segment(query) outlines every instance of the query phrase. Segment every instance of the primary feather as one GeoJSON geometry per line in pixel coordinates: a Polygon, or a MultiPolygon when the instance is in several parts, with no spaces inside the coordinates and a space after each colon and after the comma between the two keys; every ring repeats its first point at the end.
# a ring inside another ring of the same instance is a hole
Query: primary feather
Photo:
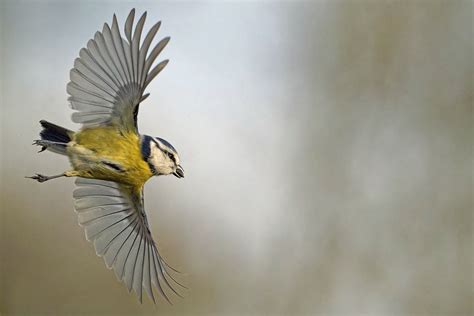
{"type": "Polygon", "coordinates": [[[142,191],[136,192],[133,187],[122,185],[115,182],[102,180],[78,178],[76,182],[77,188],[74,192],[75,209],[78,215],[79,223],[84,227],[87,240],[93,242],[97,255],[102,256],[107,266],[114,269],[118,279],[124,282],[129,291],[133,288],[142,302],[142,287],[155,303],[155,299],[151,284],[154,284],[158,291],[167,301],[171,302],[164,288],[166,287],[176,294],[180,296],[173,286],[172,282],[181,286],[171,275],[167,265],[161,257],[151,235],[144,208],[142,191]]]}
{"type": "Polygon", "coordinates": [[[114,14],[111,28],[106,22],[101,33],[97,32],[93,39],[89,40],[86,48],[81,49],[79,56],[74,63],[74,67],[70,72],[70,81],[67,86],[67,90],[71,107],[77,111],[71,116],[74,122],[83,124],[84,127],[91,127],[104,124],[113,125],[124,131],[133,131],[137,133],[136,111],[141,101],[145,98],[144,91],[146,87],[167,64],[167,60],[160,62],[152,70],[151,68],[158,56],[169,41],[169,37],[164,38],[155,45],[148,56],[148,51],[161,24],[159,21],[148,32],[140,47],[140,41],[146,17],[146,11],[140,18],[132,35],[132,28],[136,10],[132,10],[127,18],[124,29],[126,38],[121,37],[116,16],[114,14]]]}

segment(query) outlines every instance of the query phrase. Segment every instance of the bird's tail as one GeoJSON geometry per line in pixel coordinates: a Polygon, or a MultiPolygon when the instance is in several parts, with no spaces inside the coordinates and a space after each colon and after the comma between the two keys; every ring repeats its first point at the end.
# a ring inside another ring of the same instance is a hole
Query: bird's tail
{"type": "Polygon", "coordinates": [[[43,129],[40,133],[41,140],[36,141],[33,143],[37,145],[42,146],[41,152],[47,149],[51,151],[59,154],[66,155],[67,144],[72,140],[72,136],[74,132],[67,129],[51,123],[41,119],[40,123],[43,129]]]}

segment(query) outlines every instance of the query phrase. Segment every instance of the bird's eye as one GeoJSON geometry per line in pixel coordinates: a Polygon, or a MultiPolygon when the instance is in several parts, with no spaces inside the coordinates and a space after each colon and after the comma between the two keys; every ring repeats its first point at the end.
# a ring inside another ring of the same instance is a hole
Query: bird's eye
{"type": "Polygon", "coordinates": [[[172,153],[168,152],[167,154],[169,158],[173,161],[174,161],[174,157],[172,153]]]}

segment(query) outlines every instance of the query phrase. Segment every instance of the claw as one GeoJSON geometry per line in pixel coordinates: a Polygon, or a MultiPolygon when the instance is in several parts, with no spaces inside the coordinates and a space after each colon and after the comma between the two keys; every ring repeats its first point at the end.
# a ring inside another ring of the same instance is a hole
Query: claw
{"type": "Polygon", "coordinates": [[[28,178],[36,180],[41,183],[46,181],[50,179],[48,178],[50,177],[39,174],[34,175],[36,176],[26,177],[24,178],[28,178]]]}

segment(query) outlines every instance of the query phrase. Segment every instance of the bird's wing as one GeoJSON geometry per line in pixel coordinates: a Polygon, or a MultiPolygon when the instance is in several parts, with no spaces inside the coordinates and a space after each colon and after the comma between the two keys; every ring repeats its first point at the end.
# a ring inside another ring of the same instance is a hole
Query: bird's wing
{"type": "Polygon", "coordinates": [[[137,132],[137,118],[139,103],[149,95],[143,93],[146,87],[167,64],[169,60],[165,60],[152,67],[157,57],[169,41],[169,36],[158,42],[148,54],[149,48],[162,22],[159,22],[152,26],[141,44],[140,41],[146,17],[146,11],[137,22],[132,35],[132,29],[135,13],[134,8],[128,16],[124,28],[126,39],[121,36],[115,14],[110,28],[105,22],[102,32],[96,32],[94,38],[88,41],[87,47],[80,49],[79,58],[75,58],[74,67],[70,72],[70,81],[67,86],[71,108],[77,111],[72,116],[72,120],[77,123],[82,123],[84,127],[96,126],[103,124],[112,124],[123,130],[137,132]]]}
{"type": "Polygon", "coordinates": [[[166,263],[160,255],[151,234],[144,209],[142,192],[134,193],[132,189],[114,182],[94,179],[77,178],[76,183],[77,187],[73,193],[75,209],[78,215],[79,224],[85,228],[86,239],[93,242],[97,255],[103,257],[108,268],[113,268],[118,279],[124,282],[130,292],[132,287],[142,302],[142,288],[146,291],[149,297],[155,302],[152,286],[170,303],[171,302],[166,292],[170,290],[177,295],[181,297],[171,283],[175,283],[184,287],[173,278],[169,269],[177,272],[166,263]]]}

